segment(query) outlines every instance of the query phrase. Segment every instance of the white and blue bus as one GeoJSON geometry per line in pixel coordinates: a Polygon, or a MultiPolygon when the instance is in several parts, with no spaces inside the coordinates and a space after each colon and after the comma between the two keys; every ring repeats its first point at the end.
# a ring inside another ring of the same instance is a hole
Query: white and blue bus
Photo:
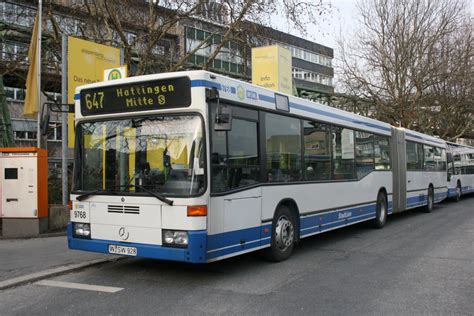
{"type": "Polygon", "coordinates": [[[135,77],[83,86],[75,91],[75,157],[71,217],[68,233],[68,244],[71,249],[198,263],[210,262],[261,249],[271,260],[280,261],[289,257],[296,243],[302,238],[365,221],[371,221],[377,227],[383,227],[389,214],[421,206],[430,213],[434,204],[447,197],[446,143],[439,139],[412,131],[394,127],[385,123],[204,71],[190,71],[135,77]]]}
{"type": "Polygon", "coordinates": [[[450,198],[459,201],[462,195],[474,192],[474,147],[447,142],[448,150],[448,194],[450,198]]]}

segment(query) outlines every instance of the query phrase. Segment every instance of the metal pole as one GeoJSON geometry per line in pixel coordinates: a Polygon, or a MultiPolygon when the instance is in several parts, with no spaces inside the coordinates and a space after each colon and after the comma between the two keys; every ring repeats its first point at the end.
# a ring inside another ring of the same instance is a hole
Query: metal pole
{"type": "Polygon", "coordinates": [[[62,146],[62,204],[67,205],[69,199],[68,196],[68,167],[67,163],[68,153],[68,112],[67,114],[68,109],[67,102],[68,104],[67,73],[67,48],[67,36],[63,34],[62,39],[62,64],[61,68],[62,72],[62,78],[61,83],[62,87],[61,92],[61,96],[62,110],[61,117],[62,125],[61,123],[62,146]]]}
{"type": "Polygon", "coordinates": [[[41,122],[41,84],[41,50],[42,28],[42,0],[39,0],[38,9],[38,27],[37,50],[37,68],[38,66],[37,75],[38,94],[38,98],[37,119],[37,147],[41,149],[41,130],[40,126],[41,122]]]}

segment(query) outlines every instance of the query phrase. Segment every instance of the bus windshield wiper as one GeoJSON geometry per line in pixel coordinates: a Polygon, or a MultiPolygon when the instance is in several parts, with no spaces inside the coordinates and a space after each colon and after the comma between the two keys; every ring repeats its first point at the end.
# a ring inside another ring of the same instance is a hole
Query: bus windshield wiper
{"type": "MultiPolygon", "coordinates": [[[[159,200],[171,206],[172,206],[174,201],[171,200],[160,194],[147,189],[144,187],[140,185],[135,185],[129,184],[131,185],[120,185],[116,187],[119,188],[128,188],[132,187],[141,189],[146,192],[152,196],[156,197],[159,200]]],[[[76,198],[78,201],[82,201],[93,195],[100,193],[111,193],[115,195],[116,195],[122,192],[112,191],[109,189],[104,190],[100,189],[97,189],[99,190],[94,190],[80,195],[76,198]]]]}
{"type": "Polygon", "coordinates": [[[152,191],[147,189],[143,186],[134,184],[129,184],[131,185],[123,185],[118,187],[126,187],[128,188],[132,187],[141,189],[146,192],[155,197],[159,200],[171,206],[173,205],[174,201],[167,198],[161,194],[152,191]]]}
{"type": "Polygon", "coordinates": [[[95,195],[99,193],[113,193],[115,194],[117,192],[112,191],[109,189],[104,190],[102,189],[98,189],[96,190],[90,191],[80,195],[77,198],[76,196],[76,200],[80,201],[84,200],[93,195],[95,195]]]}

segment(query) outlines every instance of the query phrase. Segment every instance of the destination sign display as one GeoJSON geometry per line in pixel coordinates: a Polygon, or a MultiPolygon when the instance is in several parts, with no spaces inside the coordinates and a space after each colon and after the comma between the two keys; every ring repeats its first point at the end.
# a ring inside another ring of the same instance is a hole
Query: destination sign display
{"type": "Polygon", "coordinates": [[[117,113],[123,112],[155,110],[180,107],[188,107],[191,103],[191,83],[189,77],[181,77],[177,78],[164,79],[124,84],[82,90],[80,94],[81,112],[84,116],[91,115],[117,113]]]}

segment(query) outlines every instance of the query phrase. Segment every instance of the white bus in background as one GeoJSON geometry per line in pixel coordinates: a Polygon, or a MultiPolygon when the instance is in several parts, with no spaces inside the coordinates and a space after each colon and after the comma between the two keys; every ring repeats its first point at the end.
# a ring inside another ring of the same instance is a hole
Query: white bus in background
{"type": "Polygon", "coordinates": [[[79,87],[76,91],[75,118],[76,140],[71,219],[68,229],[69,248],[97,252],[199,263],[210,262],[261,249],[274,261],[288,259],[298,239],[369,220],[377,227],[383,227],[389,214],[423,206],[427,212],[447,196],[446,143],[439,139],[295,97],[286,95],[205,71],[191,71],[134,77],[79,87]]]}
{"type": "Polygon", "coordinates": [[[474,147],[448,142],[448,173],[449,177],[448,186],[449,191],[448,192],[449,197],[457,201],[459,201],[462,195],[474,192],[474,147]]]}

